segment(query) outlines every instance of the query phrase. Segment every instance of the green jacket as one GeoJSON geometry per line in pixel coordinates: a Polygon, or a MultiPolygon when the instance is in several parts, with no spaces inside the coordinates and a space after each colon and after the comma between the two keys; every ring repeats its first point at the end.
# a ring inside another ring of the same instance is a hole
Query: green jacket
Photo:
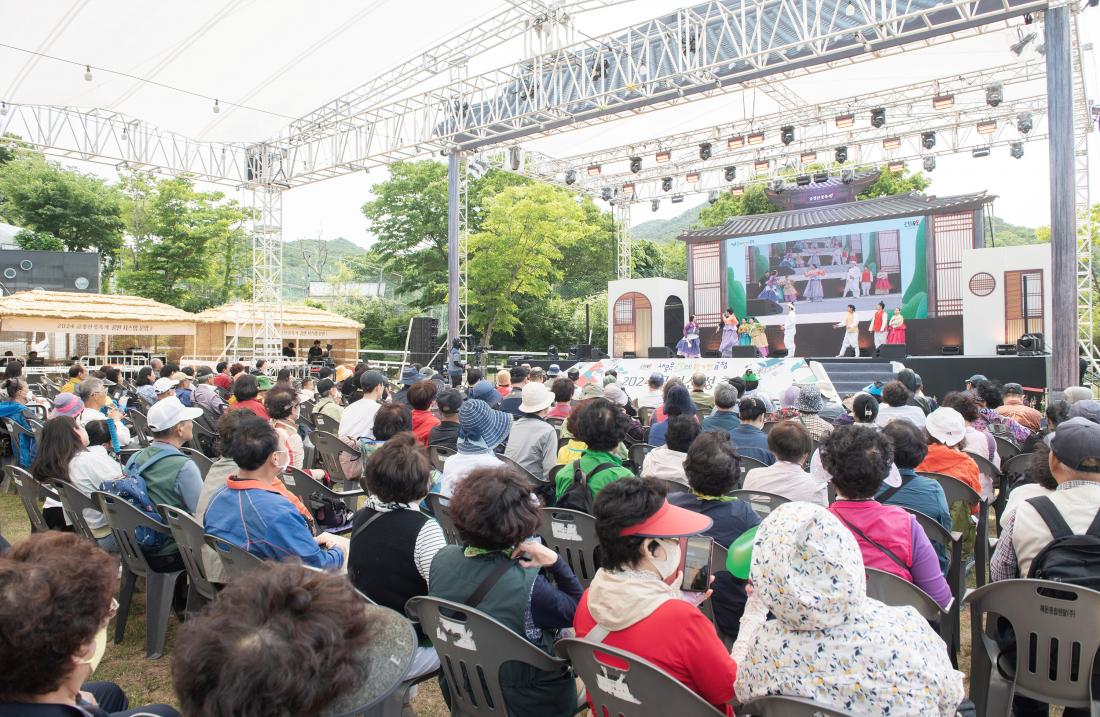
{"type": "MultiPolygon", "coordinates": [[[[580,467],[588,477],[588,484],[594,499],[603,487],[621,478],[634,477],[634,472],[622,465],[622,460],[610,453],[600,451],[584,450],[580,459],[580,467]],[[614,467],[606,468],[594,475],[590,473],[602,463],[611,463],[614,467]]],[[[575,474],[571,463],[557,471],[555,478],[556,499],[560,500],[565,493],[573,483],[575,474]]]]}

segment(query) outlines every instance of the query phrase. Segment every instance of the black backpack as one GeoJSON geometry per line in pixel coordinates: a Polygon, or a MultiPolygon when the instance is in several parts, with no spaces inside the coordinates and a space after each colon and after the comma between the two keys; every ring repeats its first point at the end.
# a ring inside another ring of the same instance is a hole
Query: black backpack
{"type": "Polygon", "coordinates": [[[580,460],[575,460],[572,465],[573,471],[573,482],[570,486],[556,503],[556,507],[580,511],[592,515],[594,500],[588,484],[588,479],[606,469],[614,467],[614,463],[607,462],[597,465],[590,474],[586,475],[580,466],[580,460]]]}
{"type": "Polygon", "coordinates": [[[1041,496],[1027,500],[1043,520],[1053,537],[1052,541],[1042,548],[1032,561],[1027,577],[1067,583],[1095,590],[1100,590],[1100,510],[1084,534],[1074,534],[1049,497],[1041,496]]]}

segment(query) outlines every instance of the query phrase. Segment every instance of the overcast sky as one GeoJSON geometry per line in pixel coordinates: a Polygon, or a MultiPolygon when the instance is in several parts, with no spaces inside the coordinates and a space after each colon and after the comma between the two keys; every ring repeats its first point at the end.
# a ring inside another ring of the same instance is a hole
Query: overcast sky
{"type": "MultiPolygon", "coordinates": [[[[365,82],[465,26],[480,22],[503,6],[502,0],[466,0],[462,3],[433,0],[341,0],[309,5],[289,0],[195,0],[185,3],[141,3],[130,0],[75,0],[29,3],[24,0],[0,0],[0,43],[134,75],[252,109],[224,108],[216,115],[209,100],[96,70],[86,83],[83,68],[0,46],[0,101],[114,109],[184,135],[210,141],[254,141],[275,135],[288,121],[365,82]]],[[[789,86],[805,100],[828,107],[831,99],[1009,62],[1018,20],[1010,31],[858,65],[849,69],[795,79],[789,86]]],[[[1028,142],[1023,160],[1012,160],[1004,149],[983,160],[961,155],[939,158],[930,192],[944,195],[986,190],[999,196],[994,213],[1013,223],[1036,227],[1050,221],[1046,142],[1028,142]]],[[[731,90],[721,97],[530,142],[526,146],[552,156],[565,156],[775,111],[775,106],[764,93],[731,90]]],[[[369,229],[359,209],[375,183],[385,179],[385,170],[377,169],[291,190],[284,198],[284,238],[343,236],[364,246],[370,243],[369,229]]],[[[577,17],[577,28],[588,36],[610,31],[688,4],[660,0],[639,0],[577,17]]],[[[474,71],[503,65],[522,56],[518,41],[478,59],[474,71]]],[[[655,215],[646,205],[633,208],[633,223],[676,215],[693,201],[679,206],[665,202],[655,215]]],[[[1089,9],[1080,16],[1086,44],[1100,37],[1100,10],[1089,9]]],[[[1087,52],[1086,67],[1090,98],[1100,97],[1094,52],[1087,52]]],[[[114,178],[112,167],[82,164],[79,168],[114,178]]],[[[1093,162],[1093,178],[1100,177],[1100,163],[1093,162]]]]}

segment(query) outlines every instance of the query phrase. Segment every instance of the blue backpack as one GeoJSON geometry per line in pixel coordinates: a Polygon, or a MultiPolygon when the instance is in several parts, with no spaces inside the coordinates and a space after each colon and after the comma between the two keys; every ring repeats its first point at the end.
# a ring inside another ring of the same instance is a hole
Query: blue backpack
{"type": "MultiPolygon", "coordinates": [[[[181,455],[178,451],[165,450],[158,453],[151,459],[138,466],[135,460],[136,456],[130,458],[124,470],[124,475],[121,479],[103,482],[101,490],[124,500],[140,510],[150,519],[163,525],[163,521],[148,493],[146,481],[143,476],[144,472],[162,459],[171,456],[181,455]]],[[[136,538],[139,545],[143,550],[154,553],[162,549],[169,540],[169,536],[140,525],[136,530],[136,538]]]]}

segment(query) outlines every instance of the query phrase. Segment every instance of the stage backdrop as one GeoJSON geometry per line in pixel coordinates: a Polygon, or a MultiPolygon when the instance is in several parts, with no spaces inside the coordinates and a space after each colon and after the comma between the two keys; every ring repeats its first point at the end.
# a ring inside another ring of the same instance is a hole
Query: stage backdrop
{"type": "Polygon", "coordinates": [[[588,363],[579,363],[574,366],[582,372],[577,384],[582,387],[593,382],[602,385],[604,374],[611,368],[618,373],[618,382],[631,398],[637,398],[648,392],[647,382],[650,375],[655,372],[663,374],[666,379],[677,377],[690,387],[691,378],[696,373],[702,373],[707,376],[706,390],[711,392],[716,382],[743,375],[747,369],[753,369],[760,382],[760,388],[777,400],[789,386],[795,383],[817,384],[819,378],[804,359],[625,359],[610,358],[588,363]]]}

